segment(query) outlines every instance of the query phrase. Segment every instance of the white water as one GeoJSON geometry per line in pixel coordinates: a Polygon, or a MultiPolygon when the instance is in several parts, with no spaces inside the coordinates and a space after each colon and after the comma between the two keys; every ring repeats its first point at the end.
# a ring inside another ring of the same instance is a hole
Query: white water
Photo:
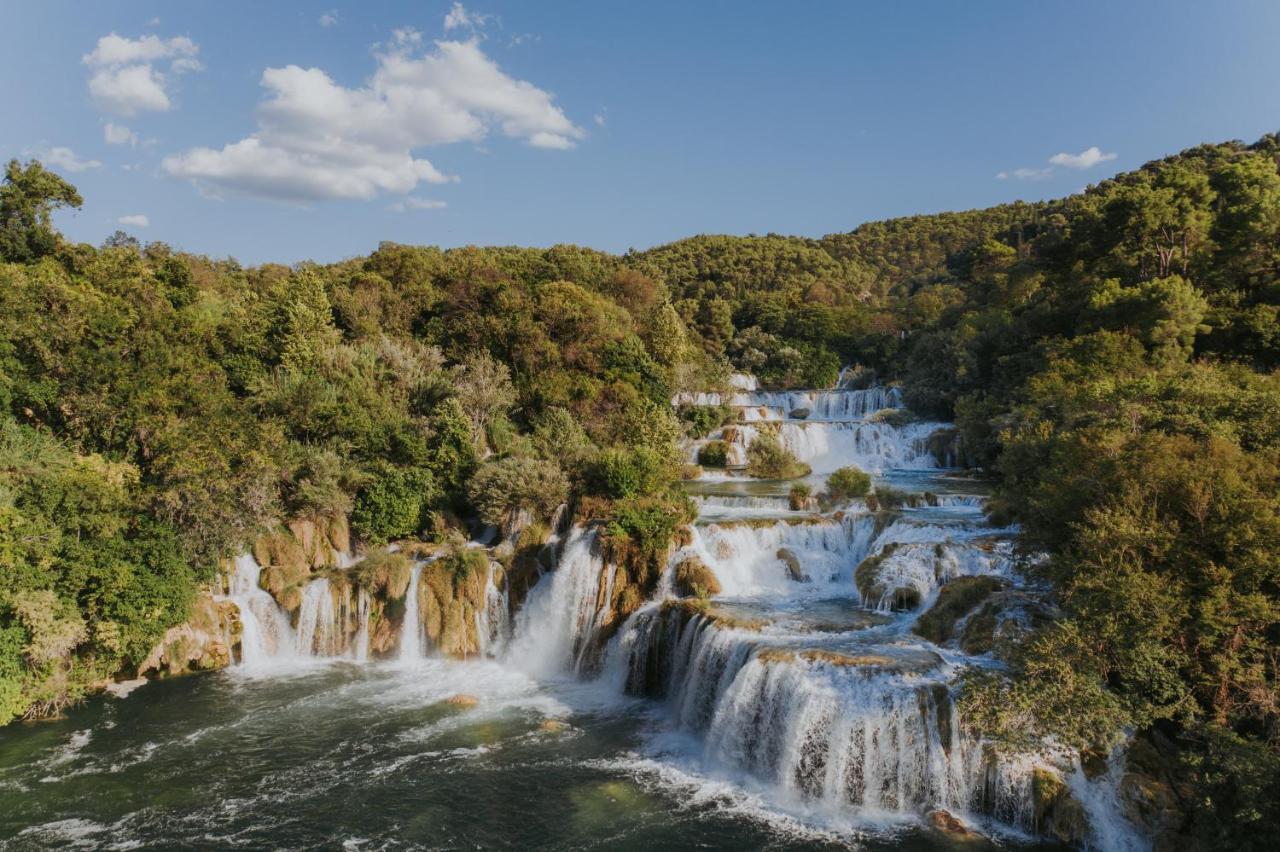
{"type": "Polygon", "coordinates": [[[514,633],[505,657],[508,663],[533,676],[550,677],[577,671],[600,616],[598,604],[602,596],[601,583],[603,578],[606,584],[604,599],[608,599],[608,585],[612,580],[612,566],[603,570],[601,560],[596,550],[597,537],[594,531],[575,528],[566,544],[556,570],[534,587],[516,618],[514,633]]]}
{"type": "Polygon", "coordinates": [[[273,658],[290,657],[295,654],[295,639],[288,618],[268,592],[259,587],[261,568],[253,556],[246,553],[236,559],[233,572],[228,579],[228,599],[235,603],[239,611],[242,628],[241,649],[241,665],[249,669],[259,669],[268,664],[273,658]]]}
{"type": "MultiPolygon", "coordinates": [[[[785,496],[732,493],[732,486],[700,485],[699,506],[717,521],[695,526],[692,540],[671,562],[696,555],[714,572],[723,590],[710,607],[745,614],[745,622],[663,608],[657,601],[672,594],[669,571],[659,584],[657,598],[632,616],[608,648],[603,683],[663,701],[674,740],[656,736],[650,746],[657,762],[759,790],[771,805],[838,824],[865,827],[916,821],[933,808],[944,808],[976,827],[1034,832],[1030,782],[1035,766],[1051,765],[1061,771],[1095,827],[1090,842],[1102,849],[1141,849],[1116,805],[1116,776],[1087,782],[1060,753],[991,758],[981,743],[965,737],[950,692],[963,656],[954,646],[938,649],[909,632],[916,615],[930,605],[941,585],[955,577],[988,574],[1018,583],[1010,541],[984,526],[977,494],[942,494],[924,501],[928,508],[899,511],[890,523],[856,503],[840,518],[759,524],[761,517],[791,513],[785,496]],[[875,573],[884,594],[862,601],[852,578],[858,564],[874,554],[886,554],[875,573]],[[914,588],[921,602],[915,614],[885,615],[893,589],[914,588]],[[801,565],[806,582],[793,580],[783,550],[801,565]],[[765,622],[759,629],[744,629],[753,618],[765,622]]],[[[613,591],[616,569],[602,561],[595,531],[573,528],[561,545],[555,567],[532,588],[523,607],[512,619],[491,563],[482,608],[475,614],[482,651],[516,674],[542,679],[559,679],[584,673],[613,591]]],[[[742,378],[730,400],[748,418],[775,420],[781,440],[820,475],[850,463],[876,473],[937,468],[925,442],[939,424],[912,423],[898,428],[870,415],[902,403],[898,389],[771,393],[742,378]],[[807,420],[784,419],[799,406],[811,409],[807,420]]],[[[256,564],[238,565],[231,596],[246,613],[244,660],[290,654],[368,657],[368,597],[336,598],[327,580],[313,580],[304,591],[296,642],[272,597],[257,588],[256,564]],[[355,607],[356,636],[348,652],[344,633],[348,607],[355,607]]],[[[418,601],[421,565],[413,567],[398,650],[399,659],[427,664],[418,601]]],[[[739,453],[757,435],[756,426],[738,425],[730,434],[739,453]]],[[[719,404],[719,395],[698,395],[701,404],[719,404]]],[[[472,683],[461,676],[457,686],[471,691],[472,683]]]]}
{"type": "Polygon", "coordinates": [[[399,643],[399,660],[404,661],[418,661],[424,656],[421,620],[419,612],[419,586],[423,564],[415,564],[412,568],[411,578],[406,592],[404,616],[399,643]]]}

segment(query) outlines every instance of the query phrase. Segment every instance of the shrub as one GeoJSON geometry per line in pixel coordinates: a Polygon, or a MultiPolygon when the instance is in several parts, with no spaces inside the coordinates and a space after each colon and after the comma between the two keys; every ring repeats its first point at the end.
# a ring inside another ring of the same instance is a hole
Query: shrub
{"type": "Polygon", "coordinates": [[[723,405],[712,406],[706,405],[694,405],[686,403],[680,405],[677,414],[680,419],[689,424],[689,431],[694,438],[702,438],[717,428],[733,421],[735,416],[735,411],[731,406],[723,405]]]}
{"type": "Polygon", "coordinates": [[[617,447],[605,451],[593,468],[591,480],[596,493],[615,499],[625,499],[656,493],[664,489],[669,483],[665,462],[657,452],[646,447],[628,448],[617,447]]]}
{"type": "Polygon", "coordinates": [[[554,461],[540,459],[511,457],[482,465],[468,484],[468,496],[483,522],[491,524],[501,524],[510,512],[526,509],[538,517],[547,518],[568,496],[568,483],[562,471],[554,461]]]}
{"type": "Polygon", "coordinates": [[[765,479],[793,479],[805,476],[811,472],[811,468],[797,459],[794,454],[782,446],[776,437],[767,433],[762,433],[755,438],[747,449],[747,471],[750,476],[765,479]]]}
{"type": "Polygon", "coordinates": [[[794,511],[802,511],[808,506],[808,502],[812,495],[812,487],[806,483],[800,482],[792,485],[788,495],[790,508],[794,511]]]}
{"type": "Polygon", "coordinates": [[[855,466],[847,466],[838,469],[830,474],[827,480],[825,488],[827,497],[834,501],[843,501],[865,497],[871,490],[871,476],[855,466]]]}
{"type": "Polygon", "coordinates": [[[362,541],[373,544],[379,544],[413,535],[425,527],[429,510],[440,495],[431,472],[423,468],[397,468],[380,465],[356,496],[351,515],[351,528],[362,541]]]}
{"type": "Polygon", "coordinates": [[[715,440],[709,442],[701,447],[698,452],[698,463],[706,467],[722,468],[726,466],[728,458],[728,446],[725,441],[715,440]]]}

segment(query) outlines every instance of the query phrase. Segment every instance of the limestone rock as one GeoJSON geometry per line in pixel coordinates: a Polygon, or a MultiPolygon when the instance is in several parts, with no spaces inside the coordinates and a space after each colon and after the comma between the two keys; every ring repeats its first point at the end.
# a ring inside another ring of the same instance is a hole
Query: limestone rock
{"type": "Polygon", "coordinates": [[[140,678],[152,672],[169,676],[228,667],[233,662],[232,649],[239,643],[242,630],[237,607],[229,601],[216,601],[207,593],[196,599],[190,620],[169,629],[139,667],[137,673],[140,678]]]}

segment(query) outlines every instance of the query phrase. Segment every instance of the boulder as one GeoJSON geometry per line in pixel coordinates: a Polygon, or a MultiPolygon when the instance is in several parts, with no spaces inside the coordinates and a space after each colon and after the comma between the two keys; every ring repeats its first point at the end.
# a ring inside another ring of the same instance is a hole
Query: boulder
{"type": "Polygon", "coordinates": [[[789,417],[793,419],[807,419],[811,413],[810,409],[806,407],[801,407],[792,410],[789,414],[789,417]]]}
{"type": "Polygon", "coordinates": [[[721,587],[714,573],[698,557],[689,557],[678,564],[675,571],[674,584],[676,592],[681,596],[708,597],[720,594],[721,587]]]}
{"type": "Polygon", "coordinates": [[[460,693],[451,696],[445,699],[444,703],[450,706],[461,708],[471,708],[476,707],[479,703],[479,699],[475,696],[470,694],[460,693]]]}
{"type": "Polygon", "coordinates": [[[186,622],[169,629],[138,668],[137,675],[142,678],[151,672],[164,677],[225,668],[233,663],[232,649],[239,644],[242,629],[237,606],[229,601],[216,601],[207,592],[194,602],[191,618],[186,622]]]}
{"type": "Polygon", "coordinates": [[[982,836],[968,827],[965,823],[946,810],[936,809],[928,813],[927,817],[930,827],[946,836],[948,840],[952,842],[971,843],[983,840],[982,836]]]}
{"type": "Polygon", "coordinates": [[[776,553],[776,558],[784,564],[790,579],[796,582],[806,583],[811,582],[811,578],[804,572],[800,561],[797,555],[791,549],[784,547],[778,549],[776,553]]]}

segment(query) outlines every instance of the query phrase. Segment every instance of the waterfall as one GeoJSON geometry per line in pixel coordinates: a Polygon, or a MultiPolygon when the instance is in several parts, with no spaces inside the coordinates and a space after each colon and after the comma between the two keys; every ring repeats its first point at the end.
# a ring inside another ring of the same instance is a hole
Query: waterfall
{"type": "Polygon", "coordinates": [[[727,597],[767,594],[816,596],[824,594],[847,595],[852,591],[852,571],[869,552],[876,525],[875,517],[866,513],[849,513],[841,520],[823,519],[798,523],[780,520],[768,525],[733,523],[714,523],[694,528],[694,539],[689,549],[713,570],[727,597]],[[811,583],[797,584],[789,575],[787,566],[780,554],[783,550],[790,552],[800,562],[811,583]]]}
{"type": "Polygon", "coordinates": [[[480,650],[483,655],[496,656],[502,651],[509,636],[509,608],[507,596],[504,590],[499,588],[496,579],[502,572],[500,564],[490,561],[484,595],[484,605],[476,611],[477,634],[480,645],[480,650]]]}
{"type": "Polygon", "coordinates": [[[354,651],[354,657],[357,662],[367,662],[369,658],[369,627],[370,597],[367,591],[363,588],[358,591],[357,600],[356,617],[358,625],[354,651]]]}
{"type": "Polygon", "coordinates": [[[601,599],[607,601],[613,574],[612,566],[606,567],[597,551],[596,531],[574,528],[554,572],[534,586],[516,619],[514,634],[506,653],[506,660],[530,674],[552,676],[577,670],[599,619],[598,605],[601,599]],[[605,581],[605,595],[601,594],[601,579],[605,581]]]}
{"type": "Polygon", "coordinates": [[[326,657],[339,655],[343,648],[344,638],[338,616],[338,609],[335,605],[334,593],[328,578],[318,578],[308,583],[304,589],[298,618],[296,646],[299,652],[305,655],[326,657]]]}
{"type": "Polygon", "coordinates": [[[295,646],[294,636],[287,617],[269,594],[259,586],[261,567],[251,554],[245,553],[236,558],[232,575],[228,579],[228,599],[235,603],[239,611],[242,629],[241,644],[241,664],[249,668],[260,667],[273,657],[293,656],[295,646]]]}
{"type": "Polygon", "coordinates": [[[424,647],[419,609],[419,586],[423,565],[420,563],[413,566],[410,580],[405,597],[405,607],[399,643],[399,660],[408,662],[420,660],[424,657],[423,645],[424,647]]]}

